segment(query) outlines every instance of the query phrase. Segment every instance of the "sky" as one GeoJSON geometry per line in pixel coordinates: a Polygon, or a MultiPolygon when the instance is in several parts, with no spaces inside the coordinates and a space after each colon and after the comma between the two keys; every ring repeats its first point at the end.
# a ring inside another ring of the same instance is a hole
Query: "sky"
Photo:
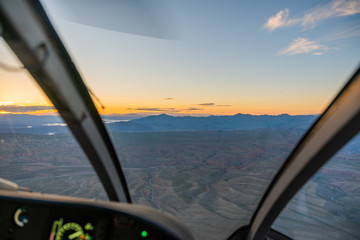
{"type": "MultiPolygon", "coordinates": [[[[231,115],[239,113],[254,114],[317,114],[323,111],[359,65],[360,47],[360,0],[306,1],[184,1],[153,0],[149,6],[149,1],[107,0],[107,5],[94,1],[44,0],[43,4],[52,22],[78,68],[84,81],[104,105],[104,110],[96,100],[100,114],[126,114],[130,113],[184,115],[231,115]]],[[[53,114],[55,110],[25,70],[11,72],[0,68],[0,113],[53,114]]],[[[22,67],[1,38],[0,41],[0,61],[14,67],[22,67]]]]}

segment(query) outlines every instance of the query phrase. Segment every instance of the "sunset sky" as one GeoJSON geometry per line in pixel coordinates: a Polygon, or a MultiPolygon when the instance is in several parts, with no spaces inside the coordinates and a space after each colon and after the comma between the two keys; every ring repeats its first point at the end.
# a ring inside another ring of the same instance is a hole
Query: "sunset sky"
{"type": "MultiPolygon", "coordinates": [[[[117,114],[133,113],[183,115],[224,115],[240,113],[257,114],[312,114],[321,112],[341,88],[360,63],[360,0],[310,1],[195,1],[154,1],[147,9],[152,9],[152,14],[147,15],[151,23],[141,15],[141,20],[137,22],[134,9],[128,24],[119,24],[128,21],[116,9],[125,6],[113,0],[109,0],[111,7],[93,6],[89,3],[85,6],[72,5],[70,0],[48,0],[43,2],[46,10],[87,85],[91,88],[105,106],[105,110],[99,109],[100,114],[117,114]],[[130,27],[134,21],[134,25],[135,31],[130,27]],[[140,28],[140,24],[150,24],[140,28]],[[151,24],[156,25],[153,30],[151,24]]],[[[50,102],[46,99],[26,71],[11,72],[0,69],[0,113],[24,113],[41,114],[54,112],[50,102]]],[[[2,38],[0,44],[0,61],[11,66],[21,66],[2,38]]],[[[122,0],[130,8],[134,6],[127,1],[122,0]]]]}

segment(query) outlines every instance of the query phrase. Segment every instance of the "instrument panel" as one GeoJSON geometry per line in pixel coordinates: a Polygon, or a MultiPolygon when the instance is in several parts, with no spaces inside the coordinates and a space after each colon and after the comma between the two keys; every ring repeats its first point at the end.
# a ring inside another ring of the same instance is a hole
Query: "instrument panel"
{"type": "Polygon", "coordinates": [[[141,240],[160,239],[193,239],[189,230],[180,222],[168,215],[147,207],[130,204],[75,198],[60,196],[31,193],[9,192],[0,191],[0,240],[20,240],[24,239],[43,240],[96,240],[137,239],[141,240]]]}

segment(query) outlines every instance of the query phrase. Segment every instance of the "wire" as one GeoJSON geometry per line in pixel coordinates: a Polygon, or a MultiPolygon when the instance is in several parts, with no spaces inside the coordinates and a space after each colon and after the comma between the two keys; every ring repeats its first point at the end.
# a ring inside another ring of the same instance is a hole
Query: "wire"
{"type": "Polygon", "coordinates": [[[23,67],[18,67],[10,66],[2,62],[0,62],[0,69],[2,69],[9,72],[20,72],[24,70],[26,68],[22,66],[23,67]]]}
{"type": "Polygon", "coordinates": [[[105,107],[100,100],[90,88],[87,88],[88,91],[95,99],[100,105],[102,109],[105,109],[105,107]]]}

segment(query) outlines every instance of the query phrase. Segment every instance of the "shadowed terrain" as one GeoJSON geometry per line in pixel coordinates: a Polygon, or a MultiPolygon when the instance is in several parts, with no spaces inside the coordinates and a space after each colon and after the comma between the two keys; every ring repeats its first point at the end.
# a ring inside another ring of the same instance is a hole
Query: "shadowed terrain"
{"type": "MultiPolygon", "coordinates": [[[[132,198],[135,203],[147,205],[176,216],[190,227],[197,239],[224,239],[237,228],[249,223],[251,217],[268,185],[304,131],[296,128],[286,129],[265,128],[261,129],[226,131],[188,131],[166,132],[112,132],[111,136],[120,159],[125,174],[132,198]]],[[[0,134],[0,177],[10,180],[35,191],[84,197],[106,199],[106,195],[93,169],[71,135],[66,133],[52,135],[0,134]]],[[[339,153],[329,166],[324,167],[304,188],[289,205],[275,225],[276,229],[291,234],[297,238],[327,239],[335,233],[340,233],[348,239],[356,239],[353,227],[360,223],[358,202],[360,194],[359,187],[359,151],[355,142],[339,153]],[[316,229],[322,229],[318,236],[316,229]]]]}

